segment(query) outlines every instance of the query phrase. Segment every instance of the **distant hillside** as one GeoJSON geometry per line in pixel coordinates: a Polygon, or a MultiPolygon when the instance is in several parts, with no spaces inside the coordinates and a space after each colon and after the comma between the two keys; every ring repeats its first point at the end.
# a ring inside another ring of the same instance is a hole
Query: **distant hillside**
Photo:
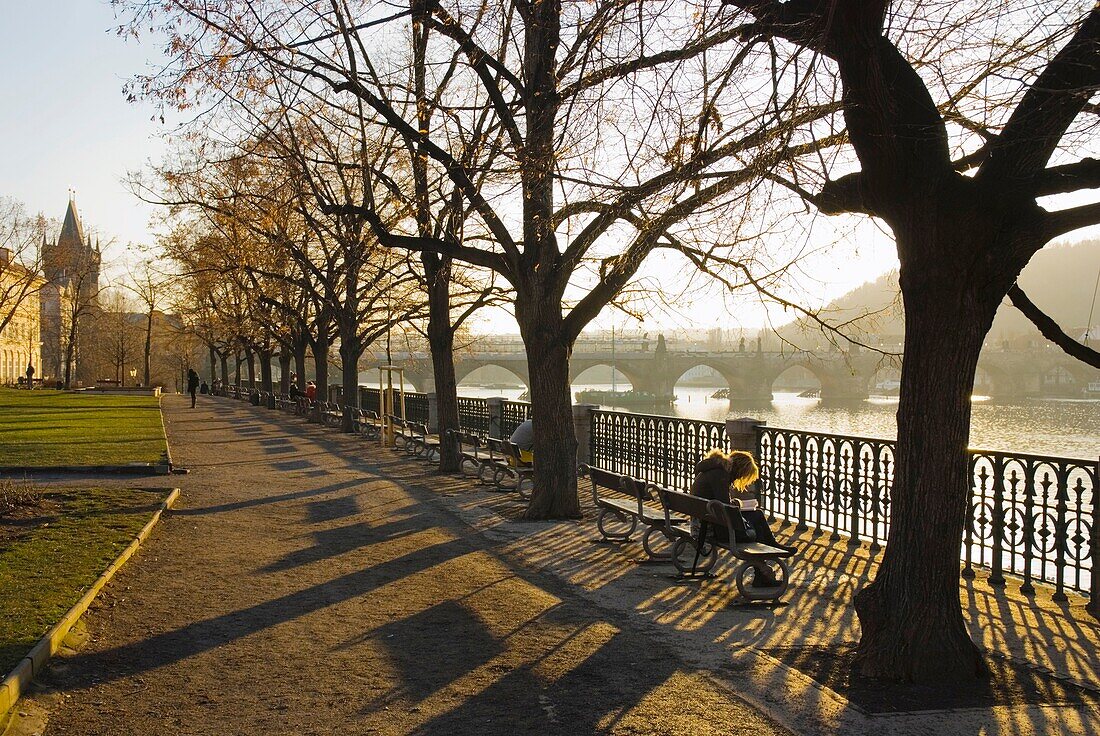
{"type": "MultiPolygon", "coordinates": [[[[1100,263],[1100,238],[1076,243],[1049,247],[1037,253],[1020,277],[1020,284],[1029,297],[1068,331],[1086,327],[1100,263]]],[[[901,335],[903,331],[897,271],[860,286],[829,304],[826,310],[828,318],[835,324],[856,318],[869,310],[885,309],[884,314],[858,319],[858,332],[867,335],[901,335]]],[[[990,333],[991,339],[1042,338],[1032,324],[1006,301],[999,310],[990,333]]],[[[792,338],[800,332],[814,332],[815,328],[807,328],[804,319],[779,329],[782,334],[792,338]]],[[[1100,325],[1100,303],[1092,322],[1100,325]]]]}

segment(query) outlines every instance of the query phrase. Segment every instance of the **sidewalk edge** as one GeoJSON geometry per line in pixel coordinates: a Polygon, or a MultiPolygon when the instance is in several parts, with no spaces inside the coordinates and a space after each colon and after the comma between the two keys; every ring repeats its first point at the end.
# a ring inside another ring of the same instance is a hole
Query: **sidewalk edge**
{"type": "Polygon", "coordinates": [[[6,725],[11,712],[34,678],[42,672],[49,659],[60,649],[62,642],[72,628],[88,609],[99,593],[115,574],[133,555],[148,537],[164,512],[174,505],[180,494],[180,489],[176,488],[164,499],[151,518],[127,547],[107,568],[78,601],[36,644],[11,672],[0,683],[0,734],[6,725]]]}

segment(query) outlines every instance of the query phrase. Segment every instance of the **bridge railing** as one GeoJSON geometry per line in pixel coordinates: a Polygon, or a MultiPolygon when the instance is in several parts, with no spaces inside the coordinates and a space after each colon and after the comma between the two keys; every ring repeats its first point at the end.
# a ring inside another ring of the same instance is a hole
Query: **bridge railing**
{"type": "MultiPolygon", "coordinates": [[[[1100,461],[970,449],[971,480],[970,512],[960,553],[964,575],[973,576],[976,567],[989,568],[991,584],[1003,584],[1006,572],[1023,578],[1023,591],[1030,592],[1036,579],[1055,586],[1054,600],[1065,600],[1067,589],[1093,594],[1093,601],[1100,600],[1100,577],[1093,575],[1100,543],[1097,506],[1100,483],[1100,461]]],[[[845,537],[880,549],[888,537],[894,472],[895,441],[761,426],[756,431],[756,454],[761,468],[760,495],[767,512],[803,527],[812,526],[831,532],[834,539],[845,537]]],[[[728,451],[732,445],[723,423],[601,410],[591,412],[590,461],[597,466],[682,490],[689,488],[696,463],[714,446],[728,451]]]]}
{"type": "Polygon", "coordinates": [[[531,417],[531,404],[528,402],[514,401],[507,401],[502,402],[501,409],[502,413],[501,420],[501,433],[504,438],[510,437],[517,427],[531,417]]]}
{"type": "Polygon", "coordinates": [[[686,490],[691,484],[695,465],[710,448],[717,447],[729,450],[729,443],[723,423],[655,415],[647,415],[594,409],[591,413],[590,444],[590,462],[596,466],[679,490],[686,490]]]}
{"type": "Polygon", "coordinates": [[[490,428],[490,414],[486,399],[458,396],[459,425],[462,430],[482,436],[488,436],[490,428]]]}
{"type": "MultiPolygon", "coordinates": [[[[424,393],[405,391],[405,418],[409,421],[424,423],[429,423],[429,396],[424,393]]],[[[377,388],[359,386],[360,408],[379,411],[381,389],[377,388]]],[[[399,400],[399,390],[393,389],[393,400],[389,405],[396,407],[399,400]]]]}

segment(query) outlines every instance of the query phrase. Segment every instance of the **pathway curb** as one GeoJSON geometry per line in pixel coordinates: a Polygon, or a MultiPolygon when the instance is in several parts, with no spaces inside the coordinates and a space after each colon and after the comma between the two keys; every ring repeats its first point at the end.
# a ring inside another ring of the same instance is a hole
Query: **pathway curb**
{"type": "Polygon", "coordinates": [[[166,475],[171,474],[171,466],[170,462],[163,461],[155,463],[135,463],[123,465],[84,466],[74,465],[52,466],[0,466],[0,476],[18,475],[23,476],[58,474],[91,474],[144,476],[155,475],[166,475]]]}
{"type": "Polygon", "coordinates": [[[47,662],[61,647],[62,642],[76,623],[84,614],[103,588],[133,555],[148,537],[164,512],[173,506],[180,494],[180,489],[176,488],[171,491],[151,518],[127,547],[107,568],[79,600],[35,645],[13,670],[0,683],[0,733],[7,724],[11,712],[34,678],[42,672],[47,662]]]}

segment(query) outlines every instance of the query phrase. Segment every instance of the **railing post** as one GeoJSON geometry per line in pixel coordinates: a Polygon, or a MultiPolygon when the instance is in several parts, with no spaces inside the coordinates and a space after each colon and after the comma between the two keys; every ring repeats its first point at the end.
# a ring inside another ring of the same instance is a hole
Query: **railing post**
{"type": "Polygon", "coordinates": [[[490,397],[486,399],[489,416],[489,422],[488,437],[496,439],[504,439],[502,430],[503,420],[503,404],[506,399],[503,397],[490,397]]]}
{"type": "Polygon", "coordinates": [[[591,460],[592,412],[599,406],[591,404],[572,405],[573,424],[577,442],[577,464],[588,464],[591,460]]]}
{"type": "MultiPolygon", "coordinates": [[[[748,452],[754,456],[759,463],[760,459],[758,452],[758,428],[766,426],[767,421],[749,417],[743,417],[736,419],[727,419],[725,425],[725,433],[729,441],[730,449],[748,452]]],[[[755,484],[756,488],[755,494],[757,501],[761,502],[761,485],[759,481],[755,484]]],[[[769,513],[774,513],[775,509],[768,509],[769,513]]]]}
{"type": "Polygon", "coordinates": [[[1090,573],[1091,577],[1090,590],[1090,599],[1086,609],[1094,616],[1100,618],[1100,563],[1100,525],[1098,521],[1100,517],[1100,460],[1098,460],[1093,472],[1091,491],[1091,519],[1090,550],[1091,560],[1090,573]]]}
{"type": "Polygon", "coordinates": [[[427,393],[428,411],[428,422],[427,426],[430,433],[437,434],[439,429],[439,413],[437,393],[433,391],[427,393]]]}

